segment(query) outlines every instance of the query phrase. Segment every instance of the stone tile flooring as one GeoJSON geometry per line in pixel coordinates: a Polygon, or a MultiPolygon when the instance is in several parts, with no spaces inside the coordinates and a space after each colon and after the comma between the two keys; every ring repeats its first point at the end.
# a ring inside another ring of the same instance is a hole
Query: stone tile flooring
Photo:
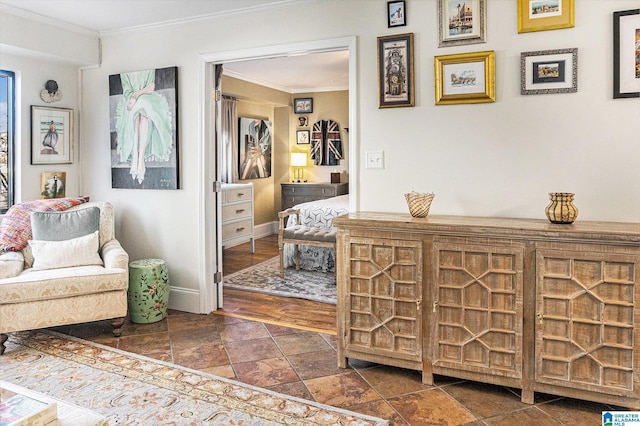
{"type": "Polygon", "coordinates": [[[134,353],[140,354],[290,395],[387,419],[394,425],[564,425],[572,426],[601,425],[601,411],[613,408],[606,405],[541,394],[537,394],[534,406],[520,402],[519,390],[439,376],[435,376],[435,386],[423,385],[420,372],[352,360],[348,369],[337,368],[336,336],[332,335],[215,314],[201,315],[170,311],[168,318],[153,324],[134,324],[126,322],[121,338],[112,337],[109,321],[55,328],[62,332],[134,353]]]}

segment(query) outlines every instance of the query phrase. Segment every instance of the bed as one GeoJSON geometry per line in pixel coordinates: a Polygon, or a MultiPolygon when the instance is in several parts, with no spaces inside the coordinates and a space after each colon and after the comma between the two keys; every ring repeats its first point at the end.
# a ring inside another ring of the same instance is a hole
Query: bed
{"type": "MultiPolygon", "coordinates": [[[[300,210],[300,218],[302,225],[310,227],[322,227],[331,228],[333,218],[345,214],[349,213],[349,194],[326,199],[299,204],[292,207],[300,210]]],[[[305,270],[331,272],[335,271],[335,254],[333,249],[324,247],[304,246],[300,244],[300,268],[305,270]]],[[[285,244],[284,249],[284,268],[295,267],[295,259],[294,246],[291,244],[285,244]]],[[[297,225],[295,216],[290,216],[286,227],[297,225]]]]}

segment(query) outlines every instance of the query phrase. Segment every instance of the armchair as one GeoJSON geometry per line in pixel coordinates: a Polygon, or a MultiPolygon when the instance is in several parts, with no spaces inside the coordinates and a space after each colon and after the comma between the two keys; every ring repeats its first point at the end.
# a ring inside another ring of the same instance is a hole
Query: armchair
{"type": "Polygon", "coordinates": [[[115,237],[113,207],[107,202],[87,202],[71,208],[64,212],[79,212],[97,207],[99,211],[99,230],[90,235],[65,241],[45,242],[45,247],[28,246],[19,252],[8,252],[0,255],[0,356],[5,350],[5,343],[10,332],[110,319],[114,336],[120,336],[127,310],[128,266],[129,256],[115,237]],[[78,243],[68,244],[85,238],[97,238],[98,260],[94,253],[79,252],[85,247],[78,243]],[[36,248],[40,257],[36,256],[35,265],[33,252],[36,248]],[[83,262],[77,259],[85,258],[89,259],[83,262]],[[63,250],[71,250],[70,255],[63,250]]]}

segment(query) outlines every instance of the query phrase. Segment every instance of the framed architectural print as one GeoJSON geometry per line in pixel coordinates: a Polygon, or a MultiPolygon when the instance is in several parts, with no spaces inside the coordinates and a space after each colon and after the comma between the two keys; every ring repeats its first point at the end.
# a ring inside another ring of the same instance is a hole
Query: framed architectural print
{"type": "Polygon", "coordinates": [[[406,25],[406,8],[405,1],[387,1],[387,10],[388,28],[397,27],[406,25]]]}
{"type": "Polygon", "coordinates": [[[472,0],[465,2],[461,2],[457,0],[438,0],[439,38],[439,47],[479,43],[484,43],[486,31],[485,27],[486,15],[486,0],[472,0]]]}
{"type": "Polygon", "coordinates": [[[571,48],[567,49],[562,49],[543,51],[521,52],[521,95],[539,94],[562,93],[572,93],[577,92],[578,56],[578,48],[571,48]]]}
{"type": "Polygon", "coordinates": [[[570,28],[575,26],[575,10],[574,0],[517,0],[518,4],[518,32],[520,33],[570,28]]]}
{"type": "Polygon", "coordinates": [[[617,12],[614,12],[613,33],[614,50],[613,73],[614,91],[613,98],[631,98],[640,97],[640,9],[636,9],[617,12]]]}
{"type": "Polygon", "coordinates": [[[74,113],[72,109],[35,106],[31,105],[31,164],[69,164],[73,162],[73,117],[74,113]]]}
{"type": "Polygon", "coordinates": [[[414,106],[414,66],[413,43],[413,33],[409,33],[392,36],[378,37],[378,46],[377,59],[378,57],[379,108],[398,107],[410,107],[414,106]]]}
{"type": "Polygon", "coordinates": [[[435,78],[435,105],[474,103],[482,103],[495,102],[495,51],[490,51],[479,52],[438,56],[434,58],[435,78]]]}
{"type": "Polygon", "coordinates": [[[309,113],[313,113],[313,98],[294,98],[294,113],[298,114],[309,113]]]}
{"type": "Polygon", "coordinates": [[[308,130],[297,130],[296,133],[296,143],[299,144],[310,144],[310,131],[308,130]]]}

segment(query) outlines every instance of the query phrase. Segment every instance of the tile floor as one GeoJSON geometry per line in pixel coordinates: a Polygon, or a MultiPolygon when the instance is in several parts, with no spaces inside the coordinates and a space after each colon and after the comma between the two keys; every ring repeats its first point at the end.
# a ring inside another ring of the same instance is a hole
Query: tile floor
{"type": "Polygon", "coordinates": [[[605,405],[540,394],[536,394],[536,404],[530,405],[521,403],[518,390],[437,376],[435,386],[422,385],[420,372],[356,361],[352,361],[349,369],[337,369],[336,336],[215,314],[200,315],[171,311],[166,319],[152,324],[125,324],[121,338],[113,338],[108,322],[103,322],[55,328],[59,331],[128,351],[214,374],[290,395],[387,419],[394,425],[601,425],[601,411],[611,408],[605,405]]]}

